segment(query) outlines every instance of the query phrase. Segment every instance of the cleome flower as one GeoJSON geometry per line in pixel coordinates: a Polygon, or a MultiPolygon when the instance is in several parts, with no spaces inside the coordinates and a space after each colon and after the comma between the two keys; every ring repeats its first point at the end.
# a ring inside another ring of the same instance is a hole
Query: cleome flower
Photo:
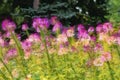
{"type": "Polygon", "coordinates": [[[62,29],[62,25],[61,22],[56,22],[53,27],[52,30],[54,32],[60,31],[62,29]]]}
{"type": "Polygon", "coordinates": [[[112,58],[110,53],[108,52],[103,52],[101,56],[101,59],[104,61],[110,61],[111,59],[112,58]]]}
{"type": "Polygon", "coordinates": [[[63,33],[63,34],[58,35],[57,40],[58,43],[65,43],[69,40],[68,39],[66,35],[66,34],[63,33]]]}
{"type": "Polygon", "coordinates": [[[112,30],[113,28],[112,29],[112,24],[109,22],[107,22],[103,24],[103,29],[105,33],[106,33],[112,30]]]}
{"type": "Polygon", "coordinates": [[[28,29],[28,25],[25,23],[26,24],[22,24],[22,30],[25,31],[28,29]]]}
{"type": "Polygon", "coordinates": [[[33,23],[32,24],[33,28],[35,28],[37,32],[40,32],[40,29],[45,29],[49,27],[50,23],[49,19],[47,18],[43,18],[37,17],[33,19],[33,23]]]}
{"type": "Polygon", "coordinates": [[[0,39],[0,46],[2,46],[3,47],[5,42],[2,38],[1,36],[0,39]]]}
{"type": "Polygon", "coordinates": [[[52,16],[50,20],[50,22],[53,26],[54,25],[58,22],[59,22],[58,18],[56,16],[52,16]]]}
{"type": "Polygon", "coordinates": [[[90,26],[92,27],[89,27],[88,32],[89,33],[93,33],[94,31],[94,27],[90,26]]]}
{"type": "Polygon", "coordinates": [[[28,38],[27,41],[37,43],[35,42],[40,42],[41,38],[40,40],[40,35],[37,33],[33,33],[35,34],[31,34],[28,38]]]}
{"type": "Polygon", "coordinates": [[[11,49],[7,51],[9,52],[7,52],[4,57],[4,62],[7,63],[8,63],[9,60],[17,56],[17,50],[14,48],[11,49]]]}
{"type": "Polygon", "coordinates": [[[5,31],[11,32],[15,30],[16,26],[16,24],[12,21],[8,19],[6,19],[2,21],[2,29],[5,31]]]}
{"type": "Polygon", "coordinates": [[[75,35],[74,32],[74,27],[69,27],[71,28],[67,29],[66,33],[67,37],[73,37],[75,35]]]}
{"type": "Polygon", "coordinates": [[[104,62],[101,58],[97,58],[93,61],[93,65],[96,66],[103,66],[104,62]]]}
{"type": "Polygon", "coordinates": [[[31,53],[31,49],[32,43],[29,41],[26,40],[21,43],[22,45],[22,47],[25,53],[25,59],[28,59],[31,53]]]}
{"type": "Polygon", "coordinates": [[[102,24],[98,24],[96,28],[96,32],[99,33],[103,32],[103,25],[102,24]]]}
{"type": "Polygon", "coordinates": [[[77,28],[78,31],[85,30],[85,27],[81,24],[79,24],[77,28]]]}

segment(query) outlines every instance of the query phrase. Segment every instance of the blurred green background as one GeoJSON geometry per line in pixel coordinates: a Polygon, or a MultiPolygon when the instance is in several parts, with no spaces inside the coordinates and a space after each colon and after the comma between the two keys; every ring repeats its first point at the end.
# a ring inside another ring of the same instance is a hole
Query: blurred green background
{"type": "Polygon", "coordinates": [[[38,8],[37,9],[32,6],[34,6],[33,4],[35,0],[0,0],[0,23],[3,19],[7,18],[11,18],[18,24],[16,25],[21,25],[21,23],[26,22],[32,21],[31,20],[32,18],[36,16],[45,17],[51,18],[49,17],[54,16],[58,16],[61,21],[65,26],[74,25],[81,23],[85,25],[94,25],[94,26],[99,23],[104,23],[102,22],[110,21],[116,25],[119,25],[120,17],[120,3],[119,5],[120,0],[38,0],[39,2],[38,8]]]}

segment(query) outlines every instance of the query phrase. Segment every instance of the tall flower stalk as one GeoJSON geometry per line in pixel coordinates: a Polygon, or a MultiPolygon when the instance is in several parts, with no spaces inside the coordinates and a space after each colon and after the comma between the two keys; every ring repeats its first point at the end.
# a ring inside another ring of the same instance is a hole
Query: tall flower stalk
{"type": "Polygon", "coordinates": [[[40,29],[40,33],[42,38],[42,42],[44,43],[45,48],[45,52],[47,56],[48,60],[49,67],[51,68],[51,63],[50,59],[51,61],[50,57],[47,46],[46,38],[45,33],[42,29],[40,29]]]}

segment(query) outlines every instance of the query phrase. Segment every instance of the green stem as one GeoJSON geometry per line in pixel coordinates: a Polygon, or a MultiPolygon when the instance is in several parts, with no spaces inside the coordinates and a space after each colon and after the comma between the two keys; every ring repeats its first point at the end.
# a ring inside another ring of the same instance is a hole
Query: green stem
{"type": "Polygon", "coordinates": [[[98,80],[99,80],[98,76],[99,76],[98,68],[96,66],[95,71],[95,79],[98,80]]]}
{"type": "Polygon", "coordinates": [[[11,72],[7,66],[1,58],[0,59],[0,60],[4,66],[7,70],[13,80],[13,74],[12,76],[11,72]]]}
{"type": "MultiPolygon", "coordinates": [[[[20,62],[19,61],[19,60],[15,58],[15,60],[18,66],[19,64],[20,68],[23,68],[23,64],[20,62]]],[[[26,75],[25,71],[22,70],[25,76],[26,76],[26,75]]]]}
{"type": "MultiPolygon", "coordinates": [[[[22,48],[19,40],[17,39],[15,34],[13,33],[11,33],[12,37],[14,40],[17,46],[17,49],[20,55],[22,63],[21,61],[21,63],[28,73],[28,69],[27,64],[24,58],[24,52],[22,48]]],[[[26,72],[24,70],[23,72],[26,77],[26,72]]]]}
{"type": "Polygon", "coordinates": [[[1,72],[2,76],[5,80],[9,80],[8,79],[2,71],[0,69],[0,74],[1,72]]]}
{"type": "Polygon", "coordinates": [[[117,45],[116,48],[120,59],[120,51],[117,45]]]}
{"type": "Polygon", "coordinates": [[[115,80],[113,74],[114,76],[113,71],[111,67],[109,62],[107,62],[107,63],[109,70],[111,78],[111,80],[115,80]]]}
{"type": "Polygon", "coordinates": [[[76,71],[71,62],[71,68],[74,72],[76,75],[76,71]]]}
{"type": "Polygon", "coordinates": [[[40,33],[41,33],[42,40],[44,43],[46,53],[48,60],[49,67],[51,68],[50,56],[48,50],[46,41],[45,36],[45,35],[44,31],[40,29],[40,33]]]}
{"type": "Polygon", "coordinates": [[[0,49],[1,57],[3,57],[2,47],[0,45],[0,49]]]}
{"type": "MultiPolygon", "coordinates": [[[[1,57],[0,60],[4,66],[7,70],[13,80],[13,77],[10,71],[7,66],[2,59],[1,57]]],[[[1,45],[0,48],[0,55],[1,53],[3,57],[2,49],[1,45]]],[[[3,75],[5,74],[0,70],[0,71],[2,74],[3,75]]]]}
{"type": "Polygon", "coordinates": [[[29,38],[29,33],[27,29],[26,32],[26,33],[29,38]]]}

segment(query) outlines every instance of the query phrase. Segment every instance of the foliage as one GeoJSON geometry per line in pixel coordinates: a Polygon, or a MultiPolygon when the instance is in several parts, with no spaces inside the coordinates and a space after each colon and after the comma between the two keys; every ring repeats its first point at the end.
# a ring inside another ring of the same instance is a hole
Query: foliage
{"type": "Polygon", "coordinates": [[[0,18],[1,16],[0,20],[4,19],[6,17],[11,15],[9,14],[12,10],[12,4],[13,0],[0,0],[0,18]]]}
{"type": "Polygon", "coordinates": [[[108,1],[108,0],[76,0],[44,0],[40,0],[40,5],[38,10],[35,10],[32,8],[33,4],[33,0],[25,0],[27,1],[21,0],[2,0],[0,4],[0,15],[1,19],[0,21],[5,18],[12,18],[17,24],[20,28],[20,24],[26,22],[28,23],[31,22],[31,18],[36,17],[34,16],[46,17],[50,18],[52,16],[58,16],[59,18],[65,26],[74,25],[81,23],[83,23],[85,25],[95,25],[99,23],[101,23],[107,20],[104,16],[108,15],[108,13],[106,9],[106,5],[108,1]]]}
{"type": "Polygon", "coordinates": [[[120,0],[109,0],[108,5],[109,16],[108,14],[107,18],[117,26],[118,25],[120,25],[120,3],[119,5],[120,0]]]}
{"type": "Polygon", "coordinates": [[[33,8],[21,8],[23,14],[25,14],[22,16],[27,16],[32,17],[36,16],[45,17],[58,16],[64,24],[68,25],[72,25],[80,23],[82,23],[86,25],[90,24],[95,25],[93,24],[100,23],[106,21],[106,18],[104,16],[108,14],[106,9],[106,5],[108,0],[83,0],[85,1],[81,0],[50,0],[48,1],[44,0],[40,0],[40,5],[38,10],[34,10],[33,8]]]}

